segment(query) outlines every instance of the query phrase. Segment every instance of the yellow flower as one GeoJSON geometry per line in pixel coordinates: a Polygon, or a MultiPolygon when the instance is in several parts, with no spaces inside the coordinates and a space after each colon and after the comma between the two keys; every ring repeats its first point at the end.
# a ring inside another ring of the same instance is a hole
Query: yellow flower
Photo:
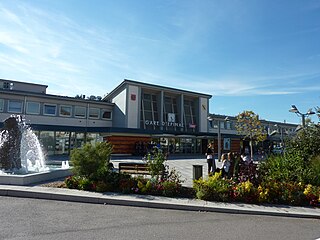
{"type": "Polygon", "coordinates": [[[310,184],[308,184],[304,191],[304,195],[307,195],[311,193],[312,191],[312,185],[310,184]]]}

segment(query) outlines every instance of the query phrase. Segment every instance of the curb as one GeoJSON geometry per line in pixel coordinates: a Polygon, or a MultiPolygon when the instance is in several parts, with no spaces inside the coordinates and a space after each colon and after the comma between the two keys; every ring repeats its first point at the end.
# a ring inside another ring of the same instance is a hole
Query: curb
{"type": "Polygon", "coordinates": [[[128,195],[113,193],[103,193],[89,192],[71,189],[67,189],[43,187],[29,187],[0,185],[0,196],[15,197],[40,199],[64,201],[97,204],[114,205],[138,207],[192,211],[213,212],[223,213],[257,215],[270,216],[287,217],[320,219],[320,209],[317,208],[305,207],[277,206],[273,205],[266,206],[249,204],[212,202],[192,199],[182,199],[144,195],[128,195]]]}

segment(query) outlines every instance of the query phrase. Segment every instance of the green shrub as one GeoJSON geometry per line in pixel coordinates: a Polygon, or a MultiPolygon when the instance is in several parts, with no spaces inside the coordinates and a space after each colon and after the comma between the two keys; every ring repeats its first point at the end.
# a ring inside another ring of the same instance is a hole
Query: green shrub
{"type": "Polygon", "coordinates": [[[149,152],[145,158],[146,163],[147,163],[150,174],[153,178],[159,179],[163,174],[165,169],[164,168],[164,163],[166,160],[165,154],[159,149],[154,149],[151,155],[149,152]]]}
{"type": "Polygon", "coordinates": [[[161,183],[162,187],[162,195],[169,197],[173,197],[178,195],[180,193],[181,185],[173,181],[164,181],[161,183]]]}
{"type": "Polygon", "coordinates": [[[274,181],[285,182],[297,182],[308,183],[311,174],[310,168],[306,162],[298,155],[291,153],[292,154],[279,155],[275,155],[268,157],[268,159],[259,166],[259,175],[262,182],[274,181]]]}
{"type": "Polygon", "coordinates": [[[316,125],[312,124],[312,125],[306,127],[298,132],[297,135],[286,143],[286,152],[290,154],[294,154],[300,156],[303,160],[308,162],[315,157],[319,155],[320,155],[320,127],[316,125]]]}
{"type": "Polygon", "coordinates": [[[308,182],[313,185],[316,186],[320,186],[320,154],[311,159],[309,169],[310,169],[310,173],[308,177],[308,182]]]}
{"type": "Polygon", "coordinates": [[[79,181],[80,177],[78,176],[71,176],[67,177],[64,181],[67,187],[67,188],[74,189],[78,189],[79,181]]]}
{"type": "Polygon", "coordinates": [[[193,186],[196,192],[197,199],[198,198],[202,200],[219,201],[226,201],[230,200],[230,197],[232,189],[232,185],[231,180],[227,179],[221,178],[221,171],[220,173],[216,173],[212,176],[211,176],[206,180],[205,180],[201,178],[199,180],[195,180],[193,186]]]}
{"type": "Polygon", "coordinates": [[[102,181],[98,181],[96,184],[96,188],[95,188],[97,192],[106,192],[111,191],[113,190],[113,186],[109,183],[102,181]]]}
{"type": "Polygon", "coordinates": [[[238,183],[239,184],[235,184],[232,189],[232,197],[233,201],[237,201],[249,203],[253,203],[258,202],[258,192],[255,186],[248,180],[247,181],[238,183]]]}
{"type": "Polygon", "coordinates": [[[90,144],[86,144],[81,148],[72,150],[71,155],[71,161],[73,165],[72,171],[75,175],[79,176],[83,176],[89,179],[94,180],[99,180],[99,178],[103,177],[109,169],[110,156],[112,152],[112,145],[107,142],[100,142],[94,146],[90,144]]]}

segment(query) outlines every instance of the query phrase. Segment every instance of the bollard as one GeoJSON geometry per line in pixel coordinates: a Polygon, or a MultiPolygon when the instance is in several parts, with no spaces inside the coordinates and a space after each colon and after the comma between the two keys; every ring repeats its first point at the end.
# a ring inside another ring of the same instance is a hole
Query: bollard
{"type": "Polygon", "coordinates": [[[193,165],[193,180],[197,180],[203,176],[203,166],[201,165],[193,165]]]}

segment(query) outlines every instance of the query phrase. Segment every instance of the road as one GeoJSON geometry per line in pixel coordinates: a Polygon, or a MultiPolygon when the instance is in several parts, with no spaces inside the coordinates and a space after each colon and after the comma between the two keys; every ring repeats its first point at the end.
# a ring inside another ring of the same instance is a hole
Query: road
{"type": "Polygon", "coordinates": [[[261,239],[287,239],[307,239],[314,240],[320,238],[320,220],[262,216],[202,212],[198,212],[130,207],[107,205],[99,205],[80,203],[9,197],[0,197],[0,239],[39,239],[43,240],[50,239],[54,240],[93,239],[111,239],[115,240],[126,239],[149,239],[183,240],[188,239],[261,239]]]}

